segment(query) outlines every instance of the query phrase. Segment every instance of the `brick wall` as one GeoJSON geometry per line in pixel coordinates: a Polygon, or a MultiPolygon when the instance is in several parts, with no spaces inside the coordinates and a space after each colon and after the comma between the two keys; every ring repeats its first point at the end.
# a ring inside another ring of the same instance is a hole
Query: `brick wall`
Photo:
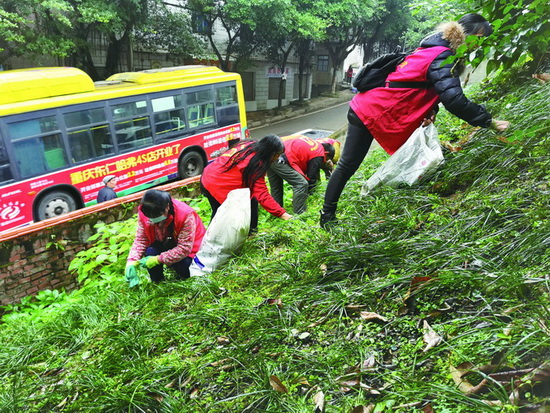
{"type": "MultiPolygon", "coordinates": [[[[93,213],[82,215],[82,210],[71,213],[81,216],[57,223],[49,228],[43,225],[36,230],[14,238],[4,240],[0,242],[0,306],[18,302],[27,295],[34,295],[41,290],[50,289],[63,289],[70,291],[78,287],[75,274],[69,272],[68,268],[71,261],[78,252],[90,246],[86,241],[94,232],[94,225],[101,221],[107,223],[130,218],[135,213],[143,192],[109,202],[114,203],[111,207],[98,206],[87,208],[93,213]],[[128,208],[128,204],[133,206],[132,210],[128,208]]],[[[199,195],[198,182],[192,182],[183,186],[171,184],[156,188],[169,191],[174,198],[191,198],[199,195]]]]}

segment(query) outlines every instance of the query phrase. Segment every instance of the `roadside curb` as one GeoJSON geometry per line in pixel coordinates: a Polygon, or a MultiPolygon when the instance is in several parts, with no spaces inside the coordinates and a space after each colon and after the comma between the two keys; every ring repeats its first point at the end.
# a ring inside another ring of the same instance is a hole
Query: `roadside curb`
{"type": "Polygon", "coordinates": [[[248,127],[252,129],[264,126],[268,126],[273,123],[279,122],[287,119],[291,119],[298,116],[339,105],[339,104],[349,102],[354,96],[352,92],[348,90],[344,90],[336,93],[336,96],[332,97],[320,97],[311,99],[306,102],[304,106],[288,105],[280,109],[274,109],[263,111],[247,112],[248,123],[248,127]]]}

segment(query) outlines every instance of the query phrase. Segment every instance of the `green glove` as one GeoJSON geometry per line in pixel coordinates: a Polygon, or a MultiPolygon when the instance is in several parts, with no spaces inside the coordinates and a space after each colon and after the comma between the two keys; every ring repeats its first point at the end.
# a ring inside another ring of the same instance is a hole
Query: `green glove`
{"type": "Polygon", "coordinates": [[[150,269],[158,265],[160,265],[160,262],[158,256],[149,256],[145,257],[140,260],[140,264],[148,269],[150,269]]]}
{"type": "Polygon", "coordinates": [[[130,288],[135,286],[139,284],[140,283],[139,278],[137,274],[137,266],[139,265],[139,261],[128,261],[125,270],[125,277],[128,283],[130,288]]]}

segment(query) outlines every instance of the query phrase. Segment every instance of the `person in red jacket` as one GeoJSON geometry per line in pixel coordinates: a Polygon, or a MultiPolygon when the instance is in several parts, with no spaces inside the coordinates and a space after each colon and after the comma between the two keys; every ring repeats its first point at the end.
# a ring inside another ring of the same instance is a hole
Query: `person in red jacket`
{"type": "Polygon", "coordinates": [[[131,287],[139,283],[136,269],[139,264],[147,268],[152,281],[158,283],[164,279],[164,264],[175,271],[179,279],[185,279],[189,277],[189,267],[200,246],[206,231],[203,222],[196,212],[184,202],[172,198],[168,192],[153,189],[145,192],[138,210],[138,226],[135,238],[128,257],[125,276],[131,287]]]}
{"type": "Polygon", "coordinates": [[[302,135],[292,135],[281,138],[284,143],[285,151],[276,162],[272,163],[268,171],[268,177],[272,196],[279,205],[283,206],[283,185],[285,180],[293,187],[293,196],[292,200],[293,210],[295,214],[300,214],[306,211],[308,194],[312,192],[320,178],[320,170],[326,168],[326,163],[334,157],[335,149],[330,143],[321,143],[306,136],[302,135]]]}
{"type": "Polygon", "coordinates": [[[212,219],[215,215],[217,210],[227,197],[230,191],[240,188],[249,188],[251,192],[251,233],[257,229],[258,221],[258,203],[269,213],[286,221],[292,217],[273,199],[268,190],[265,181],[265,176],[270,164],[277,159],[284,151],[284,144],[277,135],[268,135],[258,141],[244,141],[218,157],[205,168],[201,177],[201,191],[208,199],[212,208],[212,219]]]}
{"type": "Polygon", "coordinates": [[[434,121],[438,104],[441,102],[449,112],[474,126],[485,127],[493,127],[500,132],[510,125],[507,121],[493,120],[491,115],[484,106],[473,103],[464,95],[456,69],[459,65],[455,63],[444,64],[445,60],[456,52],[457,47],[465,43],[466,37],[471,35],[488,36],[493,32],[490,23],[478,14],[470,13],[461,18],[458,22],[451,22],[441,25],[438,31],[424,39],[418,48],[401,63],[394,72],[387,77],[385,87],[380,87],[355,95],[350,104],[348,115],[348,130],[341,157],[337,166],[328,183],[319,224],[323,227],[336,220],[336,211],[339,198],[347,182],[356,171],[366,155],[374,138],[391,156],[421,124],[425,126],[434,121]]]}

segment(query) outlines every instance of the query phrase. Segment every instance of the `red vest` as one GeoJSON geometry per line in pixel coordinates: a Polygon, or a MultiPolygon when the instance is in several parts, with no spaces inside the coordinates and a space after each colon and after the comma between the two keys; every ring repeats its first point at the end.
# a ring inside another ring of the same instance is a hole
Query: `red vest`
{"type": "MultiPolygon", "coordinates": [[[[366,126],[378,143],[391,155],[402,145],[421,124],[422,120],[439,104],[439,97],[433,87],[421,89],[411,88],[396,88],[380,87],[356,95],[349,105],[366,126]]],[[[436,46],[427,48],[419,48],[405,59],[394,72],[388,76],[387,81],[426,81],[428,69],[434,59],[449,48],[442,46],[436,46]]]]}
{"type": "MultiPolygon", "coordinates": [[[[195,236],[193,247],[189,257],[194,257],[200,246],[206,231],[205,227],[201,219],[198,215],[195,210],[183,202],[172,198],[174,209],[174,217],[168,216],[166,221],[166,225],[169,225],[174,218],[174,232],[173,236],[176,241],[189,214],[192,214],[195,220],[196,227],[195,236]]],[[[144,227],[146,237],[151,245],[155,240],[154,224],[150,223],[148,218],[141,212],[141,204],[138,208],[138,216],[140,221],[144,227]]]]}
{"type": "MultiPolygon", "coordinates": [[[[201,178],[201,183],[208,191],[220,204],[224,202],[229,192],[235,189],[243,188],[242,176],[244,170],[249,163],[254,154],[250,155],[232,168],[226,172],[226,164],[234,153],[245,146],[239,145],[216,158],[204,169],[201,178]]],[[[286,212],[271,196],[265,182],[265,177],[260,177],[251,188],[251,198],[255,198],[266,211],[275,216],[279,217],[286,212]]]]}
{"type": "Polygon", "coordinates": [[[292,135],[282,138],[285,148],[285,155],[291,167],[308,179],[306,174],[309,161],[316,157],[323,157],[323,161],[325,161],[325,154],[324,147],[316,141],[306,136],[300,135],[292,135]]]}

